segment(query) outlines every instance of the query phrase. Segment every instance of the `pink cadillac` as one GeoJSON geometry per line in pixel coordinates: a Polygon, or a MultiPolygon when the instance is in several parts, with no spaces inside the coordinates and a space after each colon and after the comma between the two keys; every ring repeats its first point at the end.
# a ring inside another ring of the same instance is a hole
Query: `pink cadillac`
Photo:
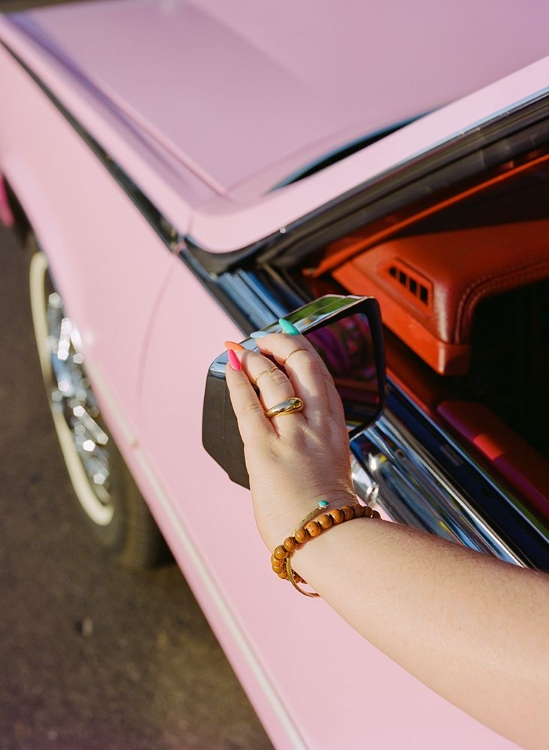
{"type": "Polygon", "coordinates": [[[549,568],[549,159],[549,6],[509,0],[400,3],[262,2],[198,0],[112,0],[36,10],[0,17],[0,220],[25,232],[34,251],[29,271],[33,318],[52,414],[76,496],[102,547],[133,565],[151,564],[160,556],[164,539],[174,554],[276,748],[502,748],[513,746],[429,690],[357,635],[321,601],[310,602],[276,579],[253,521],[248,491],[230,480],[202,446],[202,422],[216,419],[202,408],[206,373],[227,339],[238,340],[324,294],[374,295],[382,304],[388,374],[387,406],[380,420],[354,437],[351,445],[357,494],[377,501],[387,517],[431,531],[519,565],[549,568]]]}

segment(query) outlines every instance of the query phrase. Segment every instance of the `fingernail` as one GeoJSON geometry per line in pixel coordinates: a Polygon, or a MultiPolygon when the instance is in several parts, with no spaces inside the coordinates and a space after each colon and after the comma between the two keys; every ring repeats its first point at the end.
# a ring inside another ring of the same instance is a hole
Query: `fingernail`
{"type": "Polygon", "coordinates": [[[245,351],[245,347],[238,343],[230,341],[226,341],[224,342],[224,346],[227,350],[238,351],[245,351]]]}
{"type": "Polygon", "coordinates": [[[270,334],[269,333],[269,332],[261,330],[257,331],[255,331],[249,334],[251,338],[258,339],[260,339],[270,334]]]}
{"type": "Polygon", "coordinates": [[[299,335],[299,331],[292,323],[288,321],[283,318],[279,318],[279,323],[283,331],[284,332],[291,335],[299,335]]]}
{"type": "Polygon", "coordinates": [[[229,363],[233,370],[240,371],[241,369],[241,364],[236,354],[233,350],[229,349],[228,352],[228,359],[229,363]]]}

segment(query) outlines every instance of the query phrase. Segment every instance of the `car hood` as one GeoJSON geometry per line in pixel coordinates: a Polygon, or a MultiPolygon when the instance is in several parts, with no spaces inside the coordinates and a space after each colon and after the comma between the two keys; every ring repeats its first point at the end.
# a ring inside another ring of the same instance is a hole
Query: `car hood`
{"type": "Polygon", "coordinates": [[[84,78],[116,107],[217,194],[239,196],[260,195],[295,172],[350,142],[396,126],[456,99],[534,61],[547,53],[546,23],[540,22],[540,12],[549,20],[549,13],[515,0],[479,3],[475,0],[443,3],[428,1],[406,4],[396,0],[381,3],[347,2],[343,11],[335,3],[304,0],[299,2],[259,3],[254,0],[234,0],[230,4],[208,0],[122,0],[68,5],[28,11],[13,17],[16,24],[84,78]]]}

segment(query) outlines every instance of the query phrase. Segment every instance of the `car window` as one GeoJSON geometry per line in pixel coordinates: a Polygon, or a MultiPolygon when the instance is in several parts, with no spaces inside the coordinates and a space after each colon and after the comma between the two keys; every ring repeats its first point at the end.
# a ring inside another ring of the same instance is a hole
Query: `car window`
{"type": "Polygon", "coordinates": [[[377,142],[397,131],[419,118],[415,117],[372,133],[348,143],[347,143],[304,166],[273,186],[269,192],[273,192],[287,186],[298,182],[352,155],[377,142]]]}

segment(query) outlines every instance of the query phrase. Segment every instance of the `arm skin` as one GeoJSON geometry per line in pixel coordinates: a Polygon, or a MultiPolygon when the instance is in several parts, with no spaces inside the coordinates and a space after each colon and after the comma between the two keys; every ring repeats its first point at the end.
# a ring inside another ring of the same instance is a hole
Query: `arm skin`
{"type": "MultiPolygon", "coordinates": [[[[291,566],[358,632],[429,687],[495,731],[528,748],[549,748],[549,574],[522,569],[404,526],[384,521],[362,518],[330,529],[295,553],[291,566]]],[[[260,348],[282,364],[290,351],[297,351],[286,364],[286,372],[270,372],[272,363],[257,353],[239,352],[242,370],[227,367],[227,381],[243,439],[258,530],[270,551],[283,542],[320,499],[328,499],[334,508],[355,500],[349,464],[348,440],[339,396],[320,358],[303,337],[274,334],[259,341],[260,348]],[[265,419],[264,410],[295,394],[304,400],[305,408],[301,413],[265,419]],[[249,382],[265,371],[258,383],[260,398],[249,382]]]]}

